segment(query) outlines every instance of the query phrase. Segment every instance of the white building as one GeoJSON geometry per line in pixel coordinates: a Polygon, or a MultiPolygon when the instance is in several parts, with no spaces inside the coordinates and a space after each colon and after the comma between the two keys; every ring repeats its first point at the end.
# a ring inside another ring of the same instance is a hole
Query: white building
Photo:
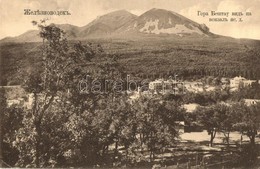
{"type": "Polygon", "coordinates": [[[260,100],[258,99],[244,99],[246,105],[248,106],[253,105],[259,103],[260,103],[260,100]]]}
{"type": "Polygon", "coordinates": [[[196,103],[190,103],[188,104],[184,104],[183,107],[186,111],[186,112],[191,113],[193,113],[200,105],[196,103]]]}
{"type": "Polygon", "coordinates": [[[184,83],[180,82],[170,79],[168,80],[158,79],[149,83],[149,90],[152,91],[161,93],[178,92],[179,90],[180,85],[184,86],[183,85],[183,84],[184,83]]]}
{"type": "Polygon", "coordinates": [[[185,82],[184,85],[186,90],[190,92],[198,93],[199,92],[203,92],[204,91],[204,87],[202,83],[203,82],[185,82]]]}
{"type": "Polygon", "coordinates": [[[239,76],[237,77],[236,77],[232,79],[230,79],[230,88],[238,89],[240,87],[246,87],[252,85],[252,83],[256,82],[256,80],[247,80],[246,78],[239,76]]]}

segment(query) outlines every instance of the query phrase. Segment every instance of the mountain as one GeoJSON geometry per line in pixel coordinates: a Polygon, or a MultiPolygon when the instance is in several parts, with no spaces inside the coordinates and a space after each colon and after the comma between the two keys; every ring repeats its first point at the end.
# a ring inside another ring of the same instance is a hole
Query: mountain
{"type": "Polygon", "coordinates": [[[0,42],[4,43],[7,42],[5,43],[12,42],[16,43],[29,42],[37,42],[41,41],[41,38],[39,36],[39,31],[37,30],[30,30],[18,36],[14,37],[7,37],[1,40],[0,42]]]}
{"type": "MultiPolygon", "coordinates": [[[[208,27],[203,24],[199,24],[189,19],[174,12],[162,9],[158,9],[154,8],[146,12],[140,16],[137,16],[125,10],[121,10],[109,13],[105,15],[98,17],[87,25],[80,27],[68,24],[59,24],[55,25],[66,31],[66,35],[69,40],[84,40],[90,38],[104,38],[109,37],[111,38],[116,37],[118,38],[127,36],[132,37],[142,37],[147,34],[154,35],[168,34],[182,36],[198,35],[199,36],[208,36],[215,35],[210,32],[208,27]]],[[[0,42],[34,42],[41,41],[38,35],[40,31],[34,30],[30,30],[21,35],[14,37],[3,38],[0,42]]]]}
{"type": "MultiPolygon", "coordinates": [[[[8,43],[12,42],[16,43],[31,42],[41,42],[42,40],[39,36],[39,30],[30,30],[18,36],[14,37],[7,37],[1,40],[0,42],[4,43],[8,43]]],[[[77,35],[79,31],[79,27],[73,25],[67,24],[52,24],[50,25],[54,25],[58,27],[66,32],[66,36],[69,40],[73,40],[73,39],[77,38],[77,35]]]]}
{"type": "Polygon", "coordinates": [[[66,35],[69,40],[72,39],[73,39],[77,38],[79,30],[80,30],[80,27],[69,24],[60,24],[56,26],[58,27],[66,32],[66,35]]]}
{"type": "Polygon", "coordinates": [[[88,37],[89,36],[99,36],[97,37],[108,35],[116,31],[117,29],[130,22],[131,23],[135,18],[136,20],[137,16],[125,10],[119,10],[96,18],[95,20],[85,26],[81,28],[79,33],[78,36],[83,39],[88,37]]]}
{"type": "Polygon", "coordinates": [[[174,12],[161,9],[157,9],[155,8],[146,12],[140,16],[134,21],[133,22],[123,26],[119,29],[118,28],[118,32],[139,32],[149,34],[173,34],[181,36],[186,35],[196,34],[199,35],[213,35],[209,30],[207,26],[203,24],[199,24],[185,17],[174,12]]]}

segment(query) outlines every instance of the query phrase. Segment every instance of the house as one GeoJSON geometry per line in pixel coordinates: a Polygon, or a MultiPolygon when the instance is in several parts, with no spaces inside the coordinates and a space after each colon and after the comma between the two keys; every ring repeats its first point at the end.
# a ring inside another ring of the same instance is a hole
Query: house
{"type": "Polygon", "coordinates": [[[240,88],[238,87],[246,87],[252,85],[252,83],[256,82],[256,80],[247,80],[246,78],[239,76],[236,77],[232,79],[230,79],[230,88],[232,88],[236,90],[240,88]]]}
{"type": "Polygon", "coordinates": [[[5,101],[7,102],[7,107],[10,107],[14,105],[21,105],[21,104],[20,100],[16,99],[11,99],[13,100],[9,100],[5,101]]]}
{"type": "Polygon", "coordinates": [[[179,87],[184,85],[181,85],[184,83],[180,82],[179,82],[175,80],[170,79],[166,80],[160,79],[158,79],[149,83],[149,90],[152,91],[161,93],[165,94],[166,93],[174,93],[179,91],[179,87]]]}
{"type": "Polygon", "coordinates": [[[188,104],[184,104],[183,107],[186,111],[187,112],[191,113],[195,111],[199,105],[200,104],[194,103],[190,103],[188,104]]]}
{"type": "Polygon", "coordinates": [[[221,82],[224,86],[225,85],[229,84],[229,79],[227,78],[221,78],[221,82]]]}
{"type": "Polygon", "coordinates": [[[198,93],[199,92],[203,92],[204,91],[204,87],[202,82],[187,82],[185,81],[184,85],[186,90],[190,92],[198,93]]]}
{"type": "Polygon", "coordinates": [[[260,100],[258,99],[244,99],[246,105],[248,106],[253,105],[259,103],[260,103],[260,100]]]}

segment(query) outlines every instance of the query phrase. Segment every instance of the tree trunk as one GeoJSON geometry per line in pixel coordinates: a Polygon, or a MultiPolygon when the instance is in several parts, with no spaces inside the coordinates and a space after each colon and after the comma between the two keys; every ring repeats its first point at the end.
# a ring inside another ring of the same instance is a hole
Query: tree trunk
{"type": "Polygon", "coordinates": [[[153,158],[153,151],[151,147],[150,149],[150,162],[152,162],[153,158]]]}
{"type": "Polygon", "coordinates": [[[249,137],[250,139],[250,143],[253,145],[255,145],[255,135],[251,135],[253,136],[249,137]]]}
{"type": "Polygon", "coordinates": [[[154,153],[155,149],[154,140],[154,135],[152,131],[151,135],[150,144],[150,161],[151,163],[154,159],[154,153]]]}
{"type": "Polygon", "coordinates": [[[243,134],[241,132],[241,136],[240,143],[242,146],[243,138],[243,134]]]}
{"type": "Polygon", "coordinates": [[[115,144],[115,150],[117,153],[118,147],[118,139],[115,144]]]}
{"type": "Polygon", "coordinates": [[[213,141],[215,137],[216,133],[215,129],[214,131],[213,131],[209,134],[211,135],[210,142],[210,147],[214,146],[213,145],[213,141]]]}
{"type": "Polygon", "coordinates": [[[115,161],[118,154],[118,138],[115,143],[114,156],[114,161],[115,161]]]}
{"type": "Polygon", "coordinates": [[[210,143],[210,147],[213,147],[213,139],[214,139],[211,135],[210,143]]]}
{"type": "Polygon", "coordinates": [[[227,145],[229,148],[229,138],[230,132],[225,133],[224,131],[225,140],[226,139],[227,145]]]}
{"type": "Polygon", "coordinates": [[[227,136],[227,142],[229,148],[229,135],[230,133],[228,131],[227,136]]]}

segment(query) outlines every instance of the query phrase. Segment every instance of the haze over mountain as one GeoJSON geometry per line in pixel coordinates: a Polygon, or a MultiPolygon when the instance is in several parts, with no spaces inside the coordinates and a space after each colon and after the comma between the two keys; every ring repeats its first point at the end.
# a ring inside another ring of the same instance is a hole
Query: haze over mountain
{"type": "MultiPolygon", "coordinates": [[[[135,35],[140,36],[149,34],[153,36],[161,34],[167,34],[181,36],[188,36],[192,35],[199,36],[210,36],[215,35],[210,32],[208,27],[203,24],[199,24],[189,19],[174,12],[161,9],[154,9],[156,8],[150,10],[139,16],[137,16],[127,11],[123,10],[112,12],[102,16],[98,17],[87,25],[80,27],[68,24],[58,24],[56,25],[65,31],[69,40],[84,40],[90,38],[99,38],[127,36],[135,35]]],[[[1,40],[3,42],[35,42],[40,41],[37,30],[30,30],[19,36],[15,37],[8,37],[1,40]]]]}

